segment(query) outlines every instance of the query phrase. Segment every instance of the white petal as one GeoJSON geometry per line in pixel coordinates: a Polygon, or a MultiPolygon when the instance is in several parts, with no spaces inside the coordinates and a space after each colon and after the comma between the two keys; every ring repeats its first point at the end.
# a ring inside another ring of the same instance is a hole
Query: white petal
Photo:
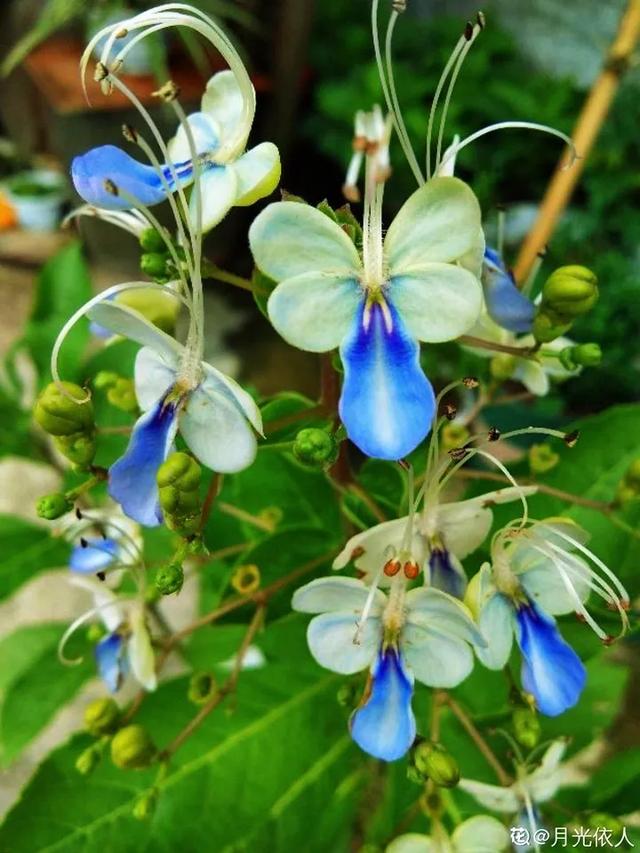
{"type": "Polygon", "coordinates": [[[270,142],[264,142],[249,150],[234,162],[233,167],[237,180],[237,195],[236,206],[247,206],[252,204],[256,201],[269,195],[274,191],[280,181],[281,167],[279,152],[277,146],[270,142]]]}
{"type": "Polygon", "coordinates": [[[494,670],[502,669],[506,664],[509,658],[513,642],[514,628],[514,614],[512,605],[500,594],[493,594],[480,610],[479,627],[488,644],[486,648],[476,648],[476,653],[480,661],[488,668],[494,670]]]}
{"type": "MultiPolygon", "coordinates": [[[[209,79],[201,103],[201,109],[213,119],[220,129],[223,143],[228,140],[241,130],[244,112],[244,98],[234,73],[228,69],[217,73],[209,79]]],[[[247,135],[251,127],[246,130],[247,135]]]]}
{"type": "Polygon", "coordinates": [[[225,395],[216,390],[212,390],[205,381],[193,392],[180,416],[179,425],[180,431],[187,445],[199,461],[207,467],[220,473],[233,473],[248,467],[254,460],[257,450],[257,441],[253,430],[242,411],[225,395]]]}
{"type": "Polygon", "coordinates": [[[394,273],[389,285],[389,297],[401,314],[410,333],[419,340],[427,342],[440,342],[453,339],[467,332],[476,322],[482,307],[482,288],[478,279],[467,270],[449,263],[429,263],[419,267],[413,267],[400,274],[394,273]]]}
{"type": "Polygon", "coordinates": [[[155,668],[155,658],[151,641],[145,622],[144,608],[136,607],[131,614],[130,619],[131,635],[129,639],[127,648],[129,661],[133,675],[141,686],[150,691],[155,690],[157,683],[155,668]]]}
{"type": "MultiPolygon", "coordinates": [[[[207,232],[220,222],[234,205],[238,196],[238,181],[233,167],[221,166],[210,166],[201,173],[200,181],[202,208],[202,229],[207,232]]],[[[196,193],[194,188],[190,201],[190,209],[194,224],[197,220],[196,193]]]]}
{"type": "MultiPolygon", "coordinates": [[[[211,117],[201,112],[190,114],[187,118],[197,154],[204,154],[215,150],[220,140],[220,130],[217,124],[211,117]]],[[[168,149],[171,160],[176,165],[192,160],[192,152],[187,133],[184,127],[180,125],[174,137],[168,144],[168,149]]]]}
{"type": "Polygon", "coordinates": [[[87,313],[89,319],[107,328],[111,331],[152,349],[163,356],[167,364],[177,365],[179,358],[183,351],[183,347],[173,338],[151,323],[138,312],[133,309],[110,300],[105,300],[94,305],[87,313]]]}
{"type": "Polygon", "coordinates": [[[419,587],[408,592],[406,597],[407,619],[409,623],[422,627],[436,630],[464,640],[473,644],[485,645],[485,641],[474,621],[469,610],[461,601],[442,591],[431,587],[419,587]]]}
{"type": "Polygon", "coordinates": [[[144,411],[151,409],[156,403],[176,381],[177,375],[175,368],[169,364],[164,357],[149,347],[143,347],[138,351],[135,362],[134,374],[136,397],[140,408],[144,411]]]}
{"type": "Polygon", "coordinates": [[[483,230],[480,228],[473,246],[470,250],[463,255],[459,257],[457,263],[465,269],[472,273],[476,277],[480,280],[482,273],[486,244],[483,230]]]}
{"type": "Polygon", "coordinates": [[[458,784],[458,788],[474,797],[481,805],[493,811],[504,813],[517,812],[520,806],[520,802],[518,797],[512,787],[505,788],[475,781],[470,779],[462,778],[458,784]]]}
{"type": "Polygon", "coordinates": [[[480,207],[471,189],[461,181],[452,177],[438,177],[431,180],[412,195],[403,206],[388,230],[384,245],[386,257],[393,275],[397,275],[413,267],[434,262],[450,263],[457,260],[473,249],[476,244],[481,223],[480,207]]]}
{"type": "Polygon", "coordinates": [[[561,762],[567,747],[567,740],[560,738],[552,743],[546,751],[538,768],[530,774],[525,782],[534,802],[544,802],[553,797],[563,782],[564,770],[561,766],[561,762]]]}
{"type": "Polygon", "coordinates": [[[259,407],[251,395],[233,379],[208,363],[203,362],[202,366],[205,373],[203,388],[212,392],[220,392],[236,403],[259,434],[263,434],[262,418],[259,407]]]}
{"type": "Polygon", "coordinates": [[[358,629],[357,620],[353,613],[333,612],[321,614],[310,621],[307,632],[307,641],[312,655],[320,665],[332,671],[347,675],[359,672],[369,667],[379,651],[382,635],[382,628],[379,618],[369,618],[358,635],[359,642],[354,642],[358,629]]]}
{"type": "Polygon", "coordinates": [[[439,848],[436,847],[429,836],[417,833],[409,833],[396,837],[385,849],[385,853],[439,853],[439,848]]]}
{"type": "Polygon", "coordinates": [[[471,649],[464,641],[412,623],[407,623],[404,627],[401,639],[402,652],[407,663],[418,681],[428,686],[447,688],[456,686],[472,672],[474,659],[471,649]]]}
{"type": "Polygon", "coordinates": [[[519,381],[533,394],[540,396],[544,396],[549,392],[550,386],[548,377],[543,367],[537,360],[517,358],[513,378],[519,381]]]}
{"type": "MultiPolygon", "coordinates": [[[[543,610],[552,615],[560,615],[570,613],[576,610],[576,598],[569,592],[555,563],[549,558],[533,550],[533,549],[518,549],[518,561],[512,566],[526,592],[543,610]]],[[[576,555],[568,553],[562,564],[580,601],[585,602],[590,593],[589,581],[591,572],[586,562],[576,555]]]]}
{"type": "Polygon", "coordinates": [[[483,815],[477,815],[460,824],[453,832],[452,839],[456,853],[501,853],[509,848],[510,840],[510,834],[506,827],[495,818],[483,815]]]}
{"type": "Polygon", "coordinates": [[[359,304],[364,296],[355,280],[321,273],[311,272],[287,279],[277,286],[268,300],[268,313],[273,326],[286,341],[297,348],[314,352],[325,352],[338,347],[349,331],[359,304]]]}
{"type": "Polygon", "coordinates": [[[337,278],[352,278],[357,276],[361,268],[360,258],[354,244],[344,231],[327,216],[311,206],[294,202],[279,202],[269,205],[254,221],[249,232],[249,240],[256,264],[264,274],[277,281],[281,281],[308,273],[325,273],[337,278]]]}
{"type": "Polygon", "coordinates": [[[124,614],[117,595],[103,583],[88,577],[73,575],[68,579],[72,585],[85,590],[93,596],[94,607],[98,609],[98,615],[108,632],[112,633],[118,629],[124,620],[124,614]]]}
{"type": "MultiPolygon", "coordinates": [[[[356,615],[360,614],[366,603],[370,590],[359,579],[343,577],[326,577],[314,579],[304,586],[295,591],[292,601],[292,609],[307,613],[320,613],[340,611],[349,611],[356,615]]],[[[385,595],[377,589],[373,601],[372,613],[375,617],[381,613],[386,601],[385,595]]]]}

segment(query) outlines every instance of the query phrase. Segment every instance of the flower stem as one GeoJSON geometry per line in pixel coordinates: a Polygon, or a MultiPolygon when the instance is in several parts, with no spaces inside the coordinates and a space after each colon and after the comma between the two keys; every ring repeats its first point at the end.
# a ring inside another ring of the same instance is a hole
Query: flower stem
{"type": "Polygon", "coordinates": [[[457,339],[459,343],[465,344],[469,346],[492,351],[505,353],[524,358],[534,358],[533,352],[531,347],[517,347],[500,344],[496,342],[488,341],[474,336],[466,335],[462,335],[457,339]]]}
{"type": "Polygon", "coordinates": [[[198,531],[202,533],[211,513],[216,498],[221,490],[223,479],[222,474],[214,473],[212,477],[208,488],[203,506],[198,531]]]}
{"type": "Polygon", "coordinates": [[[259,295],[268,295],[268,291],[255,285],[252,281],[248,279],[229,272],[222,269],[212,262],[207,259],[203,259],[201,268],[203,278],[211,279],[234,286],[259,295]]]}
{"type": "Polygon", "coordinates": [[[510,785],[512,780],[503,768],[495,754],[478,729],[471,718],[456,701],[447,692],[441,691],[441,701],[448,705],[449,708],[459,721],[467,733],[494,771],[501,785],[506,786],[510,785]]]}

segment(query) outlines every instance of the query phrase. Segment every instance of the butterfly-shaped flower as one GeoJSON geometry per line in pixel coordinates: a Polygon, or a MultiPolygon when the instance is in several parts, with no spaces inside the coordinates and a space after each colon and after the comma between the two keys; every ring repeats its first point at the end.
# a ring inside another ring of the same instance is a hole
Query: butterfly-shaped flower
{"type": "Polygon", "coordinates": [[[433,388],[421,369],[419,341],[440,342],[456,338],[471,327],[481,311],[482,291],[478,278],[484,245],[481,237],[479,204],[469,187],[457,178],[435,177],[408,199],[382,239],[381,189],[367,189],[362,253],[336,222],[310,206],[292,202],[273,203],[257,217],[250,230],[250,244],[257,266],[278,284],[268,300],[268,313],[274,327],[290,344],[307,351],[324,352],[339,347],[345,375],[338,410],[350,438],[367,456],[395,460],[408,455],[425,437],[431,428],[435,405],[433,388]]]}
{"type": "Polygon", "coordinates": [[[416,736],[416,723],[411,706],[414,679],[429,686],[453,687],[467,677],[473,668],[473,655],[470,644],[485,644],[465,605],[436,589],[418,588],[407,591],[405,577],[397,574],[388,595],[355,579],[330,577],[313,580],[294,594],[292,605],[296,611],[318,614],[309,624],[307,635],[310,651],[320,666],[342,674],[354,674],[369,667],[371,677],[360,705],[351,717],[350,728],[353,739],[367,753],[387,761],[397,760],[408,751],[416,736]]]}

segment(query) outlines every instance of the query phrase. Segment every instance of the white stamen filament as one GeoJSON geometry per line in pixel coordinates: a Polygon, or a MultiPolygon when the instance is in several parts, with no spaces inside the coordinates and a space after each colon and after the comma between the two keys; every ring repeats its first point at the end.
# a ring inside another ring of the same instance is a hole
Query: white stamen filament
{"type": "Polygon", "coordinates": [[[466,41],[465,37],[461,36],[454,48],[448,60],[442,73],[436,88],[429,115],[426,142],[426,161],[427,181],[432,177],[431,160],[432,135],[436,112],[441,93],[450,71],[466,41]]]}
{"type": "Polygon", "coordinates": [[[528,276],[520,289],[522,294],[525,296],[529,296],[531,294],[535,281],[544,261],[544,253],[541,253],[535,258],[528,276]]]}
{"type": "Polygon", "coordinates": [[[384,190],[384,184],[376,182],[376,159],[374,154],[366,157],[364,210],[363,223],[363,253],[364,283],[365,287],[374,292],[379,291],[382,286],[384,279],[383,245],[382,210],[384,190]]]}
{"type": "Polygon", "coordinates": [[[504,250],[506,217],[504,209],[499,209],[497,216],[497,250],[500,258],[503,258],[504,250]]]}
{"type": "Polygon", "coordinates": [[[72,220],[85,216],[99,219],[122,229],[130,233],[135,237],[139,237],[143,230],[149,226],[141,212],[137,210],[125,211],[120,211],[97,207],[89,204],[85,204],[76,208],[66,215],[61,224],[62,227],[67,227],[72,220]]]}
{"type": "Polygon", "coordinates": [[[84,659],[83,655],[75,659],[67,658],[64,654],[64,649],[68,641],[78,628],[82,626],[92,618],[97,615],[103,614],[107,609],[120,606],[119,600],[113,600],[93,608],[83,614],[73,621],[64,633],[58,644],[57,653],[58,658],[63,665],[74,666],[81,664],[84,659]]]}
{"type": "Polygon", "coordinates": [[[367,598],[359,619],[358,618],[356,631],[353,640],[354,644],[359,645],[361,640],[361,635],[371,611],[378,587],[380,581],[384,570],[384,563],[373,577],[367,598]]]}

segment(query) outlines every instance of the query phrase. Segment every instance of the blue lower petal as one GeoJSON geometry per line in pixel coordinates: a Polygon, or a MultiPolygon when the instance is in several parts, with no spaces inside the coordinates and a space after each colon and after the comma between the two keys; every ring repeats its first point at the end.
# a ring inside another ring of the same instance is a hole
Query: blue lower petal
{"type": "Polygon", "coordinates": [[[466,580],[452,564],[449,552],[443,548],[433,548],[429,557],[430,581],[432,586],[457,598],[463,599],[467,585],[466,580]]]}
{"type": "Polygon", "coordinates": [[[399,759],[409,750],[415,739],[416,731],[415,719],[411,706],[413,691],[413,678],[407,673],[401,656],[397,649],[391,646],[381,651],[372,669],[371,691],[364,704],[353,713],[350,722],[351,736],[361,749],[374,757],[388,761],[399,759]]]}
{"type": "Polygon", "coordinates": [[[109,471],[109,495],[121,505],[126,515],[144,526],[156,526],[162,522],[162,518],[156,479],[158,470],[169,454],[175,434],[177,411],[177,405],[173,403],[165,403],[166,395],[150,410],[141,416],[134,426],[129,444],[123,456],[112,465],[109,471]]]}
{"type": "Polygon", "coordinates": [[[69,565],[70,569],[76,572],[87,574],[93,574],[105,570],[116,560],[118,553],[118,545],[114,540],[97,537],[83,540],[87,544],[75,546],[72,550],[69,565]]]}
{"type": "Polygon", "coordinates": [[[523,656],[521,675],[523,689],[534,695],[539,711],[548,716],[557,716],[576,704],[585,685],[586,671],[581,659],[562,637],[559,632],[554,618],[546,613],[538,606],[531,602],[519,607],[516,616],[516,637],[523,656]]]}
{"type": "Polygon", "coordinates": [[[124,641],[121,635],[113,632],[102,640],[95,646],[95,656],[100,677],[102,678],[110,692],[115,693],[119,688],[125,674],[124,641]]]}
{"type": "Polygon", "coordinates": [[[350,439],[367,455],[375,458],[397,460],[406,456],[415,449],[430,431],[435,408],[433,388],[421,369],[419,359],[419,345],[409,335],[398,313],[391,303],[387,303],[392,329],[387,328],[382,307],[377,302],[371,306],[368,325],[366,330],[363,323],[365,307],[364,301],[355,315],[353,327],[341,346],[341,355],[344,367],[344,380],[339,407],[340,415],[350,439]]]}
{"type": "Polygon", "coordinates": [[[519,291],[511,273],[507,271],[501,257],[494,249],[486,248],[482,276],[482,282],[487,310],[490,316],[498,325],[507,330],[516,333],[527,333],[531,331],[533,321],[535,313],[535,307],[531,301],[519,291]]]}
{"type": "MultiPolygon", "coordinates": [[[[72,160],[71,169],[72,179],[77,192],[88,204],[111,209],[130,209],[133,205],[132,198],[147,206],[155,205],[165,200],[167,194],[158,173],[154,167],[140,162],[133,158],[123,150],[114,145],[104,145],[92,149],[72,160]],[[105,181],[111,181],[122,194],[114,195],[105,188],[105,181]]],[[[192,174],[190,163],[176,164],[179,179],[188,180],[192,174]]],[[[170,186],[174,186],[168,168],[164,165],[163,170],[170,186]]]]}

